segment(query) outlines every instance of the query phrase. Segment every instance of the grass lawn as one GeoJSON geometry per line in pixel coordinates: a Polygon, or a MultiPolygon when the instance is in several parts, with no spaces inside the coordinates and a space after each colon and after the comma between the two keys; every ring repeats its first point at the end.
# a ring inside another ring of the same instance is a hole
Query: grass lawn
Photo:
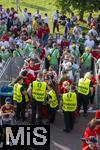
{"type": "MultiPolygon", "coordinates": [[[[39,9],[41,14],[44,15],[44,13],[47,13],[49,18],[49,23],[51,30],[52,33],[52,16],[55,10],[57,9],[55,5],[55,0],[18,0],[19,2],[19,6],[22,10],[23,9],[26,7],[28,8],[28,12],[31,12],[33,14],[35,13],[37,9],[39,9]]],[[[0,0],[0,4],[2,4],[4,8],[11,7],[17,8],[16,7],[16,5],[14,1],[17,1],[15,0],[0,0]]],[[[85,24],[81,23],[81,26],[85,27],[85,30],[89,29],[87,28],[89,27],[85,24]]],[[[60,26],[60,31],[62,34],[64,29],[63,26],[60,26]]],[[[88,13],[86,13],[84,18],[87,19],[88,13]]],[[[96,16],[100,13],[98,12],[99,13],[94,13],[94,16],[96,16]]],[[[71,15],[67,13],[67,16],[69,16],[71,15]]],[[[76,10],[75,13],[77,15],[78,15],[76,10]]],[[[19,13],[21,13],[20,11],[19,9],[19,13]]]]}

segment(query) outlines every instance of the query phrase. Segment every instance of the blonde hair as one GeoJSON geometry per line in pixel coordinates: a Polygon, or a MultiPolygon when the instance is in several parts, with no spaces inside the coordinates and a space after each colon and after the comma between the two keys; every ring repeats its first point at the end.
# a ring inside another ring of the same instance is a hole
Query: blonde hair
{"type": "Polygon", "coordinates": [[[87,72],[84,76],[85,79],[91,78],[91,72],[87,72]]]}
{"type": "Polygon", "coordinates": [[[90,48],[88,47],[86,47],[85,50],[86,53],[87,51],[90,52],[90,48]]]}

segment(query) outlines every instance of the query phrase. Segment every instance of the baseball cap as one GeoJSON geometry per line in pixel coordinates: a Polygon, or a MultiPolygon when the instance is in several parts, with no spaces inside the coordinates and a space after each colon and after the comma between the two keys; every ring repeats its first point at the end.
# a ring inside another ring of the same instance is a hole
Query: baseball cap
{"type": "Polygon", "coordinates": [[[96,119],[100,119],[100,110],[98,110],[97,112],[96,110],[95,117],[96,119]]]}
{"type": "Polygon", "coordinates": [[[7,104],[11,104],[11,102],[12,102],[10,97],[7,97],[5,100],[6,105],[7,104]]]}

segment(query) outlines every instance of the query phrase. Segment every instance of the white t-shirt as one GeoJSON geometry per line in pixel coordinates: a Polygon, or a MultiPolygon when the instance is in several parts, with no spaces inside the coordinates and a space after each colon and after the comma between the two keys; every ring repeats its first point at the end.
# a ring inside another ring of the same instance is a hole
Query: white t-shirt
{"type": "Polygon", "coordinates": [[[84,46],[90,48],[90,49],[94,48],[95,44],[94,40],[87,39],[84,44],[84,46]]]}
{"type": "Polygon", "coordinates": [[[56,12],[55,12],[53,16],[53,21],[58,20],[59,16],[56,12]]]}
{"type": "Polygon", "coordinates": [[[44,23],[47,23],[48,25],[48,17],[44,17],[44,23]]]}
{"type": "Polygon", "coordinates": [[[23,21],[24,22],[26,22],[28,18],[28,13],[23,10],[22,9],[23,21]]]}

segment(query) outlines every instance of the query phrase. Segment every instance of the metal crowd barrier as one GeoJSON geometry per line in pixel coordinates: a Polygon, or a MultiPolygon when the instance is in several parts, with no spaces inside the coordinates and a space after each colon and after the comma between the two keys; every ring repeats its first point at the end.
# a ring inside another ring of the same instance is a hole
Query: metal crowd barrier
{"type": "Polygon", "coordinates": [[[18,58],[10,58],[7,64],[2,71],[0,75],[0,85],[6,85],[13,81],[19,74],[20,71],[24,63],[24,58],[20,57],[16,57],[18,58]]]}
{"type": "MultiPolygon", "coordinates": [[[[97,84],[96,88],[95,97],[95,104],[97,109],[100,109],[100,84],[97,84]]],[[[94,73],[97,81],[97,83],[99,83],[98,78],[98,74],[96,64],[96,59],[94,62],[94,71],[95,69],[94,73]]]]}
{"type": "MultiPolygon", "coordinates": [[[[18,77],[19,73],[21,70],[24,64],[24,58],[20,57],[16,57],[18,58],[10,58],[6,65],[3,69],[1,74],[0,75],[0,85],[4,86],[2,85],[8,85],[13,81],[17,78],[15,77],[18,77]]],[[[43,70],[45,65],[45,61],[44,60],[46,59],[44,59],[41,64],[41,65],[40,69],[41,67],[40,71],[42,71],[43,70]]]]}
{"type": "Polygon", "coordinates": [[[0,69],[0,78],[2,75],[4,71],[5,73],[5,70],[7,67],[11,59],[11,57],[7,60],[6,64],[5,62],[2,69],[0,69]]]}

